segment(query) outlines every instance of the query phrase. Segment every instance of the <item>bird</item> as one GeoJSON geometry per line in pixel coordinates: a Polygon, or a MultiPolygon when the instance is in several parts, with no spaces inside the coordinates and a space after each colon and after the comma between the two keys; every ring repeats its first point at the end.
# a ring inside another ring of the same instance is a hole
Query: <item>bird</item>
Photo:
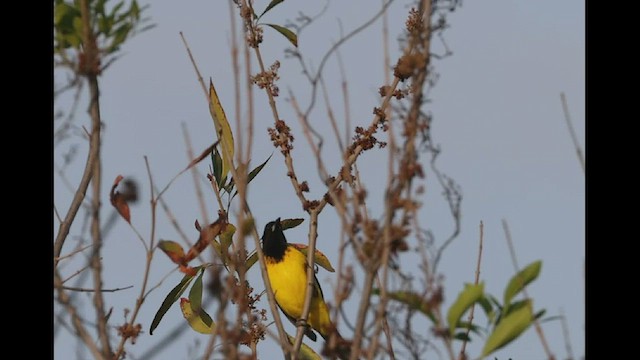
{"type": "MultiPolygon", "coordinates": [[[[292,323],[296,324],[302,315],[307,284],[307,260],[305,255],[294,246],[288,243],[284,234],[280,218],[266,224],[262,238],[262,248],[265,258],[265,262],[270,284],[279,308],[292,323]]],[[[317,278],[314,273],[314,287],[307,322],[308,326],[305,330],[305,335],[313,341],[317,341],[316,330],[326,341],[335,328],[330,319],[328,306],[324,300],[323,292],[317,278]]]]}

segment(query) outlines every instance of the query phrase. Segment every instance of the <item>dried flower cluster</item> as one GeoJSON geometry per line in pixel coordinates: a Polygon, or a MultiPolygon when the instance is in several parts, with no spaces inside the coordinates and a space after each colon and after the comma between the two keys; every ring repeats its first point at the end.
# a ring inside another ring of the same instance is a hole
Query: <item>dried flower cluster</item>
{"type": "Polygon", "coordinates": [[[408,32],[411,36],[418,36],[424,32],[424,24],[423,19],[420,13],[417,9],[412,7],[409,12],[409,15],[405,23],[406,28],[408,32]]]}
{"type": "Polygon", "coordinates": [[[294,137],[291,133],[290,127],[282,120],[278,120],[275,124],[275,128],[268,128],[268,132],[271,140],[274,146],[281,149],[281,153],[284,155],[288,154],[293,148],[292,142],[294,141],[294,137]]]}
{"type": "Polygon", "coordinates": [[[269,70],[259,73],[251,78],[251,81],[255,84],[261,89],[265,89],[266,88],[273,97],[277,97],[279,94],[279,88],[275,85],[275,81],[279,80],[278,71],[280,65],[280,61],[275,61],[273,65],[271,65],[269,70]]]}
{"type": "MultiPolygon", "coordinates": [[[[408,89],[396,89],[392,94],[392,95],[395,99],[400,100],[402,99],[409,94],[410,90],[408,89]]],[[[391,88],[391,86],[385,85],[386,86],[381,86],[379,89],[379,93],[381,97],[385,97],[389,92],[391,88]]]]}
{"type": "Polygon", "coordinates": [[[377,131],[378,124],[380,124],[381,128],[386,129],[386,127],[382,124],[378,123],[365,129],[359,126],[354,129],[356,134],[352,137],[353,142],[349,149],[349,153],[352,153],[355,148],[359,146],[364,150],[368,150],[372,148],[376,145],[380,148],[384,148],[387,144],[386,142],[378,141],[374,135],[377,131]]]}
{"type": "Polygon", "coordinates": [[[402,81],[403,81],[412,76],[422,69],[426,67],[427,63],[427,60],[423,54],[418,53],[414,54],[408,54],[403,56],[398,60],[397,64],[394,69],[394,76],[398,77],[402,81]]]}

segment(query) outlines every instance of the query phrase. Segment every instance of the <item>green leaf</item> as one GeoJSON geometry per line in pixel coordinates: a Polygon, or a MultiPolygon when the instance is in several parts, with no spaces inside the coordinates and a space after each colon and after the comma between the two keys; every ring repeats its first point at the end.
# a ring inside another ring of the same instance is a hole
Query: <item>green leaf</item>
{"type": "Polygon", "coordinates": [[[219,235],[221,247],[220,253],[226,268],[227,264],[227,257],[228,249],[233,241],[233,236],[237,228],[232,224],[227,224],[224,232],[219,235]]]}
{"type": "MultiPolygon", "coordinates": [[[[422,296],[414,292],[408,291],[396,291],[394,292],[387,292],[387,296],[391,299],[402,303],[406,305],[410,308],[418,311],[422,313],[431,319],[433,323],[437,323],[434,315],[433,315],[431,307],[427,300],[422,296]]],[[[373,289],[372,294],[380,296],[380,289],[373,289]]]]}
{"type": "Polygon", "coordinates": [[[211,328],[213,321],[209,314],[202,308],[203,283],[202,279],[205,271],[201,271],[199,276],[196,279],[189,293],[189,301],[186,303],[181,300],[181,309],[183,314],[193,329],[199,332],[210,333],[212,329],[211,328]],[[193,315],[187,317],[189,309],[193,315]],[[199,324],[202,324],[206,325],[203,330],[199,324]],[[184,306],[188,304],[188,307],[184,306]]]}
{"type": "Polygon", "coordinates": [[[458,329],[463,329],[465,330],[470,329],[470,331],[476,334],[481,335],[484,330],[484,329],[477,325],[470,323],[467,321],[459,321],[458,324],[458,329]]]}
{"type": "Polygon", "coordinates": [[[222,171],[223,167],[222,162],[222,158],[217,148],[218,147],[214,147],[212,154],[212,158],[213,174],[217,184],[219,188],[222,188],[225,179],[222,179],[222,171]]]}
{"type": "MultiPolygon", "coordinates": [[[[151,336],[154,330],[159,324],[161,320],[173,303],[177,301],[190,283],[193,280],[193,276],[187,274],[183,278],[179,284],[171,290],[161,305],[154,318],[151,324],[150,331],[151,336]]],[[[200,270],[202,266],[199,266],[193,269],[197,272],[200,270]]]]}
{"type": "MultiPolygon", "coordinates": [[[[263,162],[263,163],[252,170],[251,170],[247,176],[247,183],[250,183],[257,175],[263,168],[270,159],[272,157],[273,153],[263,162]]],[[[231,192],[235,184],[233,177],[226,186],[225,189],[227,192],[231,192]]],[[[234,196],[234,198],[237,193],[237,190],[234,196]]]]}
{"type": "Polygon", "coordinates": [[[449,326],[450,335],[454,336],[454,332],[463,314],[482,297],[484,289],[484,284],[482,281],[479,285],[469,284],[465,284],[463,291],[461,291],[456,300],[449,309],[447,315],[447,319],[449,326]]]}
{"type": "Polygon", "coordinates": [[[467,332],[459,332],[460,333],[456,333],[454,336],[455,339],[468,342],[471,342],[471,338],[465,333],[467,332]]]}
{"type": "Polygon", "coordinates": [[[110,14],[110,17],[115,18],[115,17],[118,13],[124,4],[124,1],[122,1],[114,6],[110,14]]]}
{"type": "Polygon", "coordinates": [[[250,183],[264,167],[268,161],[269,161],[273,154],[273,152],[262,164],[250,171],[250,172],[248,175],[248,177],[247,182],[250,183]]]}
{"type": "Polygon", "coordinates": [[[54,25],[56,29],[66,33],[70,31],[73,26],[73,20],[78,17],[80,17],[80,11],[76,8],[70,4],[62,2],[56,5],[54,9],[54,25]]]}
{"type": "Polygon", "coordinates": [[[491,303],[491,302],[487,296],[483,296],[478,300],[478,304],[480,305],[488,319],[490,323],[491,322],[495,316],[495,312],[491,303]]]}
{"type": "Polygon", "coordinates": [[[292,228],[293,228],[301,224],[305,220],[302,218],[295,218],[293,219],[284,219],[280,221],[282,228],[282,230],[286,230],[292,228]]]}
{"type": "Polygon", "coordinates": [[[204,274],[204,271],[201,271],[199,275],[196,279],[189,293],[189,299],[191,307],[196,313],[201,309],[203,286],[202,278],[204,274]]]}
{"type": "Polygon", "coordinates": [[[481,357],[484,357],[497,350],[503,347],[519,336],[530,326],[533,321],[532,303],[528,300],[528,304],[513,312],[506,316],[494,330],[488,338],[483,348],[481,357]]]}
{"type": "Polygon", "coordinates": [[[263,24],[270,27],[274,29],[284,36],[296,47],[298,46],[298,42],[297,35],[292,31],[285,27],[279,25],[271,24],[263,24]]]}
{"type": "MultiPolygon", "coordinates": [[[[542,323],[550,321],[561,320],[563,316],[557,315],[556,316],[552,316],[542,319],[539,320],[539,323],[542,323]]],[[[540,313],[546,310],[541,310],[540,312],[536,313],[535,318],[537,321],[541,315],[544,315],[540,313]]]]}
{"type": "Polygon", "coordinates": [[[513,312],[527,305],[527,304],[529,300],[525,299],[526,300],[521,300],[513,302],[510,304],[509,308],[504,308],[503,310],[502,317],[504,317],[513,312]]]}
{"type": "MultiPolygon", "coordinates": [[[[303,342],[300,348],[299,355],[299,359],[304,360],[322,360],[322,359],[316,352],[303,342]]],[[[295,342],[295,338],[287,334],[290,343],[292,344],[295,342]]]]}
{"type": "Polygon", "coordinates": [[[246,270],[249,270],[258,260],[258,256],[257,252],[254,251],[246,260],[246,270]]]}
{"type": "Polygon", "coordinates": [[[504,295],[504,312],[506,313],[510,304],[511,300],[528,284],[537,278],[540,273],[542,262],[539,260],[530,264],[523,269],[511,278],[505,290],[504,295]]]}
{"type": "Polygon", "coordinates": [[[125,23],[114,30],[114,35],[113,35],[111,44],[108,51],[111,53],[117,50],[120,46],[127,38],[133,26],[131,23],[125,23]]]}
{"type": "Polygon", "coordinates": [[[283,2],[285,0],[272,0],[266,8],[258,18],[259,19],[266,13],[274,7],[279,4],[283,2]]]}

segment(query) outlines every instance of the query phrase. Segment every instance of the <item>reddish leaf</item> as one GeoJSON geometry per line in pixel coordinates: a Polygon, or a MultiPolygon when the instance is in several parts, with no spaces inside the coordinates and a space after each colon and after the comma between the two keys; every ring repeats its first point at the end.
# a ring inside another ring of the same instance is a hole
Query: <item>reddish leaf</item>
{"type": "Polygon", "coordinates": [[[158,242],[158,246],[171,260],[173,262],[180,265],[182,264],[186,264],[184,251],[181,245],[173,241],[162,240],[158,242]]]}
{"type": "Polygon", "coordinates": [[[128,205],[124,197],[121,193],[114,190],[123,179],[123,175],[118,175],[115,180],[110,193],[110,199],[111,203],[116,209],[121,216],[130,224],[130,210],[128,205]]]}
{"type": "Polygon", "coordinates": [[[190,168],[198,163],[208,156],[213,151],[214,147],[218,145],[219,141],[216,141],[216,142],[203,151],[200,155],[192,160],[187,166],[185,170],[189,169],[190,168]]]}
{"type": "Polygon", "coordinates": [[[179,266],[179,271],[187,275],[188,276],[196,276],[196,275],[200,268],[200,266],[199,266],[195,268],[185,265],[181,264],[179,266]]]}
{"type": "Polygon", "coordinates": [[[185,257],[185,261],[187,263],[195,258],[199,254],[213,241],[215,241],[215,237],[216,237],[226,229],[227,223],[228,225],[226,215],[221,213],[218,219],[213,223],[201,229],[199,238],[195,244],[191,247],[185,257]]]}

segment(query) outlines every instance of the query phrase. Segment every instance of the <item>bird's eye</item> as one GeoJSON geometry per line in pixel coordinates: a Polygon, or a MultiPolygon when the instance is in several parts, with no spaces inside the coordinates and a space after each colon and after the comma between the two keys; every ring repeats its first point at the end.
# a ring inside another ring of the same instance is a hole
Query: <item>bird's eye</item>
{"type": "Polygon", "coordinates": [[[271,231],[274,232],[275,232],[276,228],[276,223],[274,222],[271,226],[271,231]]]}

